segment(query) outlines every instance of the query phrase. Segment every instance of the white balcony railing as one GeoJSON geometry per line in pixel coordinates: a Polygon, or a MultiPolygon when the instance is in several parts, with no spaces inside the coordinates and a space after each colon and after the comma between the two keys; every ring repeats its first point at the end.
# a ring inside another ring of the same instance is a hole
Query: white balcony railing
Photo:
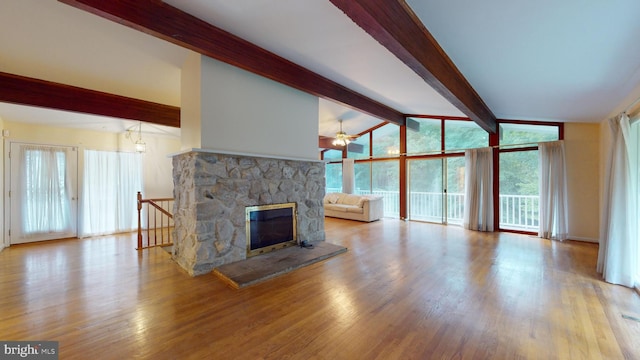
{"type": "MultiPolygon", "coordinates": [[[[535,195],[508,195],[500,194],[499,200],[500,228],[507,229],[529,231],[536,231],[538,227],[539,196],[535,195]]],[[[444,202],[444,197],[442,193],[422,192],[410,192],[409,197],[409,215],[410,219],[435,222],[442,222],[445,211],[444,202]]],[[[446,205],[447,222],[451,224],[462,224],[464,209],[464,193],[448,193],[446,205]]],[[[356,190],[356,194],[371,194],[383,196],[384,201],[384,217],[399,217],[399,192],[389,191],[370,191],[356,190]]],[[[325,192],[341,192],[340,188],[327,188],[325,192]]]]}

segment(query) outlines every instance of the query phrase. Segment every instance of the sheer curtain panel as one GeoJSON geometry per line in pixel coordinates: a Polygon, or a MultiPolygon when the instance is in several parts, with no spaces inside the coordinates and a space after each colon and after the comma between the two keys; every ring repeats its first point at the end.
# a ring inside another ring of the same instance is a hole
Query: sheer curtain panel
{"type": "Polygon", "coordinates": [[[22,233],[26,235],[55,232],[62,232],[71,230],[71,214],[66,169],[67,149],[60,147],[33,145],[20,145],[20,151],[21,160],[23,165],[22,169],[20,189],[22,204],[22,233]]]}
{"type": "Polygon", "coordinates": [[[494,231],[493,196],[493,152],[492,148],[480,148],[478,149],[470,149],[465,151],[465,200],[464,217],[463,222],[466,229],[481,231],[494,231]]]}
{"type": "Polygon", "coordinates": [[[131,231],[137,228],[137,200],[136,195],[138,191],[143,191],[142,170],[142,155],[138,153],[132,153],[86,150],[84,154],[84,169],[83,206],[81,228],[81,236],[87,236],[108,234],[131,231]]]}
{"type": "Polygon", "coordinates": [[[567,239],[568,235],[567,187],[566,180],[565,151],[563,141],[555,141],[553,142],[544,142],[538,144],[540,181],[539,186],[540,201],[539,202],[539,230],[538,235],[543,238],[563,241],[567,239]]]}
{"type": "Polygon", "coordinates": [[[343,159],[342,162],[343,186],[343,193],[353,194],[355,189],[355,180],[354,159],[343,159]]]}
{"type": "Polygon", "coordinates": [[[638,142],[640,138],[640,127],[637,122],[632,127],[626,112],[608,121],[612,139],[605,167],[605,178],[597,272],[602,274],[605,281],[630,287],[636,286],[640,283],[638,258],[639,254],[639,240],[638,195],[638,163],[640,159],[638,155],[638,142]]]}

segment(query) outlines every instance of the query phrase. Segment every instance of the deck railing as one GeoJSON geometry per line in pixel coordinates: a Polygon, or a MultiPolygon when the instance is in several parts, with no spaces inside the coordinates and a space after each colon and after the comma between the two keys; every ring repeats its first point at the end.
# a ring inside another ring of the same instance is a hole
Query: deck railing
{"type": "Polygon", "coordinates": [[[142,199],[142,194],[138,191],[137,196],[138,224],[138,242],[137,249],[140,250],[147,248],[158,246],[169,246],[173,244],[171,235],[174,225],[172,213],[174,198],[142,199]]]}
{"type": "MultiPolygon", "coordinates": [[[[446,209],[447,222],[451,224],[462,224],[464,209],[464,193],[447,193],[445,209],[444,197],[442,193],[428,192],[410,192],[409,197],[409,213],[411,219],[424,221],[441,222],[446,209]]],[[[499,194],[500,227],[506,229],[528,231],[537,231],[539,222],[538,215],[539,198],[537,195],[515,195],[499,194]]],[[[384,217],[399,217],[399,192],[389,191],[369,191],[356,190],[355,194],[372,194],[382,196],[384,203],[384,217]]],[[[327,188],[325,192],[339,192],[341,189],[327,188]]]]}

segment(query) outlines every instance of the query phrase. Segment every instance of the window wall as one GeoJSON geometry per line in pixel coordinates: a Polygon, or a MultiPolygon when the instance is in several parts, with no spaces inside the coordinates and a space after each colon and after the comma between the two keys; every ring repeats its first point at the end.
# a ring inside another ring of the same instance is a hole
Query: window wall
{"type": "MultiPolygon", "coordinates": [[[[356,194],[377,194],[384,197],[385,217],[396,217],[449,224],[461,224],[464,210],[464,192],[465,166],[464,153],[465,149],[494,146],[494,177],[497,182],[498,193],[494,195],[494,205],[496,209],[497,228],[505,230],[531,232],[538,231],[538,142],[559,140],[562,136],[562,123],[550,123],[514,121],[500,121],[498,134],[492,137],[474,122],[464,118],[430,117],[413,117],[408,119],[403,132],[400,126],[389,124],[374,128],[353,142],[362,146],[358,151],[347,150],[346,156],[355,160],[355,176],[356,194]]],[[[327,191],[341,191],[342,180],[341,163],[342,151],[331,150],[324,153],[324,159],[329,161],[327,168],[327,191]]]]}

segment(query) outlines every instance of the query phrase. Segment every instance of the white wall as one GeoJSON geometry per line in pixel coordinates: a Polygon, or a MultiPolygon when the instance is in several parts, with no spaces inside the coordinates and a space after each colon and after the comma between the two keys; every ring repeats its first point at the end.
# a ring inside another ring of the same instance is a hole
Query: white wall
{"type": "MultiPolygon", "coordinates": [[[[318,160],[318,98],[265,78],[224,63],[202,56],[201,63],[201,148],[239,154],[252,154],[297,159],[318,160]]],[[[188,92],[183,90],[182,102],[187,101],[184,95],[188,92]]]]}
{"type": "Polygon", "coordinates": [[[568,189],[569,225],[569,239],[598,242],[599,236],[600,201],[600,124],[586,123],[565,123],[565,148],[568,189]]]}

